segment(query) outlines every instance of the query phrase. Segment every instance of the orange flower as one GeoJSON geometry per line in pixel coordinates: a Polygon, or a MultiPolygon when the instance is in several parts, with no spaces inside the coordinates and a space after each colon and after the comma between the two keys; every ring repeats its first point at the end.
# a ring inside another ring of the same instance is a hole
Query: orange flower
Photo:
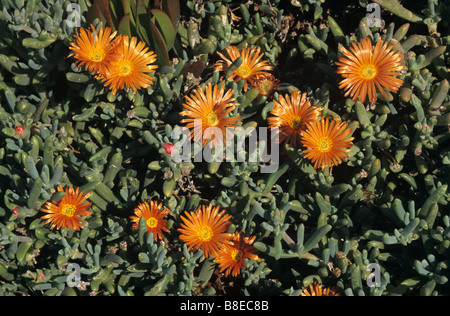
{"type": "MultiPolygon", "coordinates": [[[[44,224],[52,223],[51,229],[57,228],[58,229],[67,227],[71,230],[78,230],[85,227],[80,223],[86,221],[78,216],[90,216],[91,212],[88,210],[92,204],[91,202],[83,202],[90,197],[91,193],[85,194],[84,196],[83,192],[79,192],[79,188],[75,189],[71,186],[65,190],[66,195],[58,202],[46,202],[45,207],[40,210],[48,214],[41,217],[41,219],[47,220],[44,224]]],[[[65,191],[60,184],[57,188],[59,192],[65,191]]]]}
{"type": "Polygon", "coordinates": [[[279,143],[285,142],[295,147],[301,140],[301,136],[306,127],[306,123],[318,120],[321,111],[317,106],[312,105],[310,101],[306,99],[307,95],[306,93],[301,94],[301,92],[294,91],[291,96],[287,95],[284,98],[281,94],[278,99],[278,102],[274,100],[275,107],[273,109],[270,113],[274,115],[274,117],[268,117],[268,123],[270,128],[279,128],[279,143]]]}
{"type": "Polygon", "coordinates": [[[351,142],[354,138],[349,136],[352,132],[351,128],[347,128],[349,124],[336,119],[329,121],[331,119],[327,118],[319,121],[314,121],[308,124],[306,129],[302,136],[302,142],[303,146],[310,149],[304,149],[305,157],[311,160],[314,164],[314,169],[321,167],[323,171],[327,166],[331,167],[339,164],[344,159],[348,157],[347,153],[350,152],[351,142]]]}
{"type": "Polygon", "coordinates": [[[188,123],[185,127],[191,130],[190,135],[196,142],[202,140],[203,145],[209,142],[211,147],[215,147],[222,143],[225,143],[228,138],[233,136],[233,133],[226,129],[236,127],[242,116],[226,117],[229,113],[233,111],[238,104],[233,102],[236,100],[233,98],[234,90],[228,90],[225,94],[225,88],[223,84],[219,89],[217,85],[212,86],[209,82],[204,93],[200,86],[194,92],[191,96],[186,97],[187,102],[183,105],[186,110],[180,113],[180,115],[190,117],[181,121],[181,123],[188,123]]]}
{"type": "Polygon", "coordinates": [[[385,43],[379,38],[374,48],[369,38],[365,38],[359,43],[352,42],[352,46],[349,51],[343,48],[343,52],[344,57],[339,57],[338,68],[337,73],[342,75],[345,79],[340,84],[340,88],[346,90],[346,97],[350,95],[354,101],[358,98],[361,102],[365,101],[367,94],[370,102],[375,103],[377,99],[377,89],[385,98],[387,95],[384,88],[392,92],[397,92],[403,84],[402,80],[395,77],[401,75],[405,68],[402,64],[403,57],[402,53],[394,50],[392,44],[385,43]]]}
{"type": "Polygon", "coordinates": [[[120,56],[113,60],[110,65],[109,72],[105,75],[100,77],[101,80],[105,81],[104,85],[112,90],[112,94],[116,94],[117,90],[126,88],[131,89],[135,94],[139,88],[148,88],[154,83],[156,79],[147,73],[153,73],[158,66],[156,65],[152,65],[156,60],[156,54],[145,47],[145,43],[141,41],[137,44],[137,38],[133,36],[130,40],[128,36],[123,36],[123,41],[117,48],[115,52],[120,56]]]}
{"type": "Polygon", "coordinates": [[[302,290],[301,296],[339,296],[341,295],[337,292],[336,292],[335,288],[327,288],[323,289],[315,280],[314,284],[309,284],[310,291],[309,293],[307,289],[302,290]]]}
{"type": "Polygon", "coordinates": [[[163,235],[162,231],[169,232],[167,220],[163,218],[169,214],[170,210],[162,207],[162,202],[158,205],[156,201],[150,201],[150,204],[147,202],[140,203],[134,211],[135,215],[130,217],[133,223],[134,223],[133,227],[138,230],[139,226],[139,222],[142,217],[145,218],[147,226],[147,233],[153,233],[153,240],[162,239],[163,235]]]}
{"type": "Polygon", "coordinates": [[[256,248],[252,246],[256,236],[250,237],[246,237],[242,232],[237,232],[233,234],[233,235],[231,244],[225,244],[218,254],[215,260],[219,265],[220,271],[221,272],[225,271],[226,278],[231,272],[232,276],[240,275],[240,270],[246,267],[244,260],[247,258],[258,261],[261,260],[258,256],[253,253],[256,252],[256,248]]]}
{"type": "Polygon", "coordinates": [[[111,34],[111,28],[107,27],[105,29],[101,27],[98,33],[91,24],[92,32],[83,28],[80,29],[80,35],[75,35],[75,41],[71,43],[69,49],[73,51],[69,56],[77,59],[76,63],[77,67],[85,66],[85,69],[96,74],[107,75],[111,62],[118,56],[114,52],[115,48],[121,43],[121,37],[114,39],[116,32],[111,34]]]}
{"type": "Polygon", "coordinates": [[[178,230],[181,234],[179,238],[187,244],[189,252],[193,247],[196,251],[201,248],[205,257],[210,258],[216,256],[220,249],[226,244],[230,242],[231,235],[225,232],[231,224],[230,222],[231,216],[227,214],[226,215],[224,210],[219,213],[219,206],[213,207],[212,204],[208,206],[203,205],[193,212],[186,213],[187,218],[183,216],[180,216],[183,222],[178,230]]]}
{"type": "Polygon", "coordinates": [[[271,71],[275,68],[271,66],[267,60],[260,61],[264,54],[260,53],[261,49],[260,47],[255,47],[251,49],[250,47],[244,48],[240,50],[234,46],[228,46],[226,49],[230,59],[227,58],[219,52],[218,53],[224,60],[217,61],[214,67],[214,72],[221,71],[227,71],[231,64],[240,57],[242,57],[242,63],[231,75],[229,79],[235,79],[235,81],[243,80],[245,81],[244,90],[247,91],[247,82],[251,83],[261,77],[270,74],[266,71],[271,71]]]}
{"type": "Polygon", "coordinates": [[[264,96],[268,97],[272,96],[273,92],[278,89],[280,81],[273,76],[272,74],[269,74],[264,76],[259,79],[253,81],[252,84],[255,88],[257,88],[259,92],[259,96],[264,96]]]}

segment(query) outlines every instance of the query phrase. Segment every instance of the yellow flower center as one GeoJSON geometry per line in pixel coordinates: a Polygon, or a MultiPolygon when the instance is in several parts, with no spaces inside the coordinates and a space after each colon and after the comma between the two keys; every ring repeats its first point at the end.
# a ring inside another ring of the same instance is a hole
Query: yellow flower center
{"type": "Polygon", "coordinates": [[[251,73],[251,69],[250,67],[246,65],[243,65],[239,67],[235,72],[237,75],[243,78],[247,78],[251,73]]]}
{"type": "Polygon", "coordinates": [[[133,67],[130,61],[126,59],[125,60],[121,60],[118,65],[118,75],[122,77],[126,77],[130,75],[132,73],[133,69],[133,67]]]}
{"type": "Polygon", "coordinates": [[[75,208],[77,207],[71,204],[65,204],[62,208],[61,213],[65,216],[69,217],[73,217],[77,209],[75,208]]]}
{"type": "Polygon", "coordinates": [[[231,254],[231,258],[235,261],[238,262],[242,260],[244,254],[243,251],[236,249],[234,249],[231,254]]]}
{"type": "Polygon", "coordinates": [[[150,217],[146,222],[148,227],[150,228],[154,228],[157,227],[158,223],[158,220],[155,218],[154,217],[150,217]]]}
{"type": "Polygon", "coordinates": [[[290,127],[293,129],[297,130],[301,128],[303,124],[303,121],[301,117],[297,116],[296,116],[291,120],[290,125],[290,127]]]}
{"type": "Polygon", "coordinates": [[[329,152],[332,148],[332,144],[333,144],[331,139],[325,136],[325,137],[320,138],[317,144],[317,149],[321,152],[329,152]]]}
{"type": "Polygon", "coordinates": [[[207,226],[203,226],[205,227],[202,227],[198,230],[197,235],[201,241],[206,242],[210,240],[213,236],[213,232],[211,228],[212,227],[207,226]]]}
{"type": "Polygon", "coordinates": [[[219,122],[219,117],[217,113],[215,112],[210,112],[206,117],[206,122],[208,126],[217,126],[219,122]]]}
{"type": "Polygon", "coordinates": [[[99,48],[94,48],[89,54],[89,59],[94,62],[99,62],[103,61],[106,55],[106,54],[103,49],[99,48]]]}
{"type": "Polygon", "coordinates": [[[271,80],[267,80],[262,82],[258,85],[258,87],[259,93],[264,96],[269,96],[272,92],[274,89],[274,82],[270,81],[271,80]]]}
{"type": "Polygon", "coordinates": [[[370,80],[374,78],[377,74],[377,70],[375,66],[371,64],[369,64],[365,66],[361,69],[361,76],[366,80],[370,80]]]}

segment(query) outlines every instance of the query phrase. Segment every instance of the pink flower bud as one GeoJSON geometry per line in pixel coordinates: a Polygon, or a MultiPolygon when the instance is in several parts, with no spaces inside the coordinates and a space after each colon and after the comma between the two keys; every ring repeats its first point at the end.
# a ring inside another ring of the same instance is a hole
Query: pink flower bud
{"type": "Polygon", "coordinates": [[[16,135],[20,136],[22,133],[26,131],[24,127],[21,125],[15,127],[15,131],[16,135]]]}
{"type": "Polygon", "coordinates": [[[175,147],[174,144],[170,143],[165,143],[163,146],[164,149],[166,153],[170,155],[175,151],[175,147]]]}

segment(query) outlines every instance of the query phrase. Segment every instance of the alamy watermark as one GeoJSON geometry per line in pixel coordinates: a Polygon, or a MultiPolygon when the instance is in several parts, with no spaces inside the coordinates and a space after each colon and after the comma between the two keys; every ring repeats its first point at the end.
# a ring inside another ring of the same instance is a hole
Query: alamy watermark
{"type": "Polygon", "coordinates": [[[172,160],[177,163],[186,162],[225,162],[240,162],[259,163],[261,173],[272,173],[278,170],[279,166],[279,132],[278,128],[254,127],[245,128],[241,127],[226,128],[224,133],[222,129],[218,127],[212,127],[202,128],[202,120],[198,119],[194,121],[194,126],[192,134],[187,128],[177,128],[173,129],[171,136],[173,142],[175,146],[175,150],[171,155],[172,160]],[[203,140],[210,142],[217,141],[213,147],[208,143],[203,147],[203,140]]]}
{"type": "MultiPolygon", "coordinates": [[[[78,287],[82,284],[81,275],[81,269],[79,264],[75,263],[69,263],[66,268],[66,272],[67,271],[71,272],[66,279],[66,283],[68,287],[78,287]]],[[[367,266],[367,269],[370,273],[366,279],[366,283],[368,287],[381,287],[381,269],[379,265],[375,263],[372,263],[367,266]]]]}
{"type": "Polygon", "coordinates": [[[381,9],[379,4],[373,3],[371,3],[367,5],[366,10],[368,14],[367,15],[367,25],[370,27],[376,27],[380,28],[382,24],[381,21],[381,9]]]}
{"type": "Polygon", "coordinates": [[[73,271],[67,278],[66,283],[68,287],[78,287],[81,283],[81,272],[80,265],[79,265],[76,263],[69,263],[66,268],[66,271],[73,271]]]}
{"type": "Polygon", "coordinates": [[[69,14],[66,20],[67,25],[70,27],[81,27],[81,10],[80,6],[76,3],[71,3],[67,6],[66,10],[69,14]]]}
{"type": "Polygon", "coordinates": [[[366,282],[367,286],[372,287],[380,287],[381,285],[381,269],[379,265],[375,263],[372,263],[367,266],[367,271],[371,272],[367,278],[366,277],[366,282]]]}

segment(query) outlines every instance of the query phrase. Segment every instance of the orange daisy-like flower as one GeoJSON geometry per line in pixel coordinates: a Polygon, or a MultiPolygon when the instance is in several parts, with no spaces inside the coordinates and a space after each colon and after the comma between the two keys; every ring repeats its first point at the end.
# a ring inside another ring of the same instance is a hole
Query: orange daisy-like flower
{"type": "Polygon", "coordinates": [[[314,284],[309,284],[310,292],[306,288],[302,291],[301,296],[342,296],[334,289],[336,288],[324,288],[315,281],[314,284]]]}
{"type": "MultiPolygon", "coordinates": [[[[79,216],[90,216],[91,212],[88,210],[92,204],[91,202],[86,202],[84,201],[90,197],[91,193],[83,194],[83,192],[79,192],[79,188],[75,189],[71,186],[65,190],[65,196],[58,202],[50,201],[52,202],[46,202],[45,206],[40,210],[49,214],[40,218],[46,220],[44,224],[52,223],[51,229],[57,228],[58,229],[67,227],[73,231],[85,227],[80,223],[86,221],[79,216]]],[[[60,192],[64,191],[63,187],[60,184],[57,189],[60,192]]]]}
{"type": "Polygon", "coordinates": [[[149,51],[149,48],[145,46],[145,43],[141,41],[137,42],[137,38],[133,36],[130,40],[128,36],[123,36],[122,44],[118,45],[115,51],[119,56],[110,63],[109,73],[99,78],[105,81],[104,85],[108,87],[112,90],[112,94],[116,94],[117,90],[126,88],[131,89],[135,94],[139,88],[148,88],[157,80],[152,76],[148,74],[153,72],[159,67],[153,64],[156,60],[156,55],[153,51],[149,51]]]}
{"type": "Polygon", "coordinates": [[[260,53],[261,49],[260,47],[256,47],[252,48],[248,47],[240,50],[234,46],[230,46],[225,49],[229,55],[229,59],[219,52],[218,53],[224,60],[217,61],[214,67],[214,72],[221,71],[227,71],[231,64],[240,57],[242,57],[242,63],[231,75],[229,79],[234,79],[236,82],[243,79],[245,81],[244,90],[247,91],[247,84],[252,82],[263,76],[269,75],[268,71],[272,71],[274,67],[270,65],[267,60],[261,61],[261,59],[265,54],[260,53]]]}
{"type": "Polygon", "coordinates": [[[181,123],[187,123],[186,128],[190,129],[190,135],[196,142],[201,140],[204,146],[209,142],[211,147],[215,147],[226,142],[228,138],[233,136],[233,133],[228,129],[235,128],[242,116],[229,117],[225,117],[235,109],[238,104],[233,102],[236,100],[233,98],[234,90],[228,90],[225,94],[225,88],[223,84],[220,88],[216,85],[212,86],[209,82],[204,93],[200,86],[194,92],[191,96],[186,97],[187,102],[183,105],[186,110],[181,112],[180,115],[189,117],[181,121],[181,123]]]}
{"type": "Polygon", "coordinates": [[[367,96],[370,102],[375,103],[377,99],[377,89],[385,98],[387,95],[384,88],[392,92],[397,92],[403,84],[402,80],[395,77],[401,75],[405,68],[402,64],[403,54],[400,52],[393,50],[393,45],[378,39],[375,48],[369,38],[365,38],[359,43],[352,42],[352,46],[349,51],[343,48],[343,57],[339,57],[337,73],[342,75],[345,79],[340,84],[340,88],[346,90],[346,97],[350,95],[354,101],[358,98],[363,103],[367,96]]]}
{"type": "Polygon", "coordinates": [[[205,257],[210,258],[216,256],[222,247],[230,242],[231,235],[226,232],[231,223],[230,222],[231,216],[225,213],[225,209],[219,213],[219,206],[213,207],[211,203],[208,207],[204,205],[200,207],[195,211],[186,213],[186,217],[180,216],[183,222],[178,230],[180,233],[180,239],[186,243],[189,251],[193,248],[196,250],[201,249],[203,252],[205,257]]]}
{"type": "Polygon", "coordinates": [[[75,41],[71,43],[69,48],[73,52],[68,56],[77,59],[76,63],[77,67],[85,66],[85,69],[96,74],[105,75],[107,74],[111,63],[118,55],[114,52],[115,48],[121,43],[121,37],[114,39],[116,32],[111,33],[111,28],[107,27],[105,28],[101,27],[98,33],[95,28],[91,25],[93,31],[87,30],[87,31],[83,28],[80,29],[80,35],[75,35],[75,41]]]}
{"type": "Polygon", "coordinates": [[[352,129],[348,127],[348,123],[336,119],[329,121],[331,119],[327,118],[319,121],[314,121],[309,123],[302,136],[302,143],[304,147],[309,148],[304,150],[305,157],[311,160],[314,164],[315,169],[321,167],[323,171],[327,166],[331,167],[339,164],[344,159],[348,157],[349,148],[352,146],[351,142],[354,138],[348,136],[352,133],[352,129]]]}
{"type": "Polygon", "coordinates": [[[259,93],[259,96],[264,96],[268,97],[272,96],[273,92],[278,89],[280,81],[277,79],[271,74],[264,76],[257,80],[254,80],[252,83],[253,86],[258,89],[259,93]]]}
{"type": "Polygon", "coordinates": [[[162,231],[169,232],[167,220],[163,218],[169,214],[170,210],[166,208],[163,208],[162,203],[158,205],[156,201],[150,201],[150,203],[146,202],[140,203],[134,211],[135,215],[130,217],[133,223],[133,227],[137,230],[139,226],[139,222],[141,218],[145,218],[147,226],[147,233],[153,233],[153,240],[157,240],[163,237],[162,231]]]}
{"type": "Polygon", "coordinates": [[[258,256],[253,253],[256,252],[256,248],[252,246],[256,236],[251,237],[247,237],[241,232],[237,232],[233,234],[233,235],[231,244],[225,244],[218,254],[214,261],[219,264],[220,272],[225,271],[226,278],[231,272],[232,276],[240,275],[240,270],[246,268],[244,261],[247,258],[258,261],[261,260],[258,256]]]}
{"type": "Polygon", "coordinates": [[[301,136],[306,127],[307,123],[317,120],[321,113],[321,109],[311,104],[307,97],[306,93],[301,94],[301,92],[294,91],[291,96],[287,95],[285,97],[281,95],[279,96],[278,101],[272,101],[276,105],[270,113],[275,116],[268,118],[268,123],[270,128],[279,128],[279,143],[285,142],[295,147],[301,140],[301,136]]]}

